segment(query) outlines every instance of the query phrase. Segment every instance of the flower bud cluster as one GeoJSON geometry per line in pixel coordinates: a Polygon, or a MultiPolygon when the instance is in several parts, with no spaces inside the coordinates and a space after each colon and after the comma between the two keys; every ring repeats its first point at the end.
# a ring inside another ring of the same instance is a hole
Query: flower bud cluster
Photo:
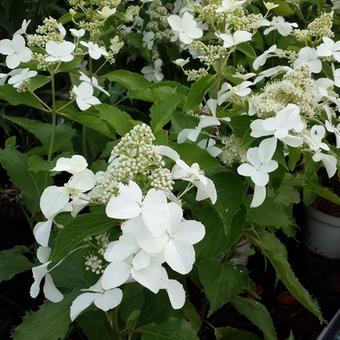
{"type": "Polygon", "coordinates": [[[216,45],[207,45],[200,41],[194,41],[190,44],[190,48],[192,48],[197,53],[198,57],[204,64],[208,66],[208,67],[212,65],[217,61],[223,58],[227,55],[228,50],[223,47],[224,46],[216,45]]]}
{"type": "Polygon", "coordinates": [[[315,115],[318,104],[315,96],[314,81],[311,77],[311,74],[307,65],[303,65],[298,70],[289,72],[283,76],[282,80],[278,80],[268,83],[264,88],[262,93],[252,96],[250,100],[255,106],[257,109],[257,113],[259,117],[267,117],[272,115],[280,110],[288,104],[293,103],[299,106],[301,110],[301,114],[307,116],[312,117],[315,115]]]}
{"type": "Polygon", "coordinates": [[[219,156],[219,157],[223,163],[229,167],[246,161],[246,151],[242,148],[241,143],[241,142],[235,135],[231,135],[223,138],[222,141],[223,147],[222,152],[219,156]]]}
{"type": "Polygon", "coordinates": [[[99,179],[97,184],[101,191],[99,201],[103,202],[107,202],[111,197],[116,195],[118,191],[118,185],[120,182],[127,183],[137,177],[145,178],[143,179],[149,183],[149,185],[159,190],[171,190],[173,184],[170,171],[166,169],[162,156],[157,153],[153,144],[155,138],[149,126],[142,124],[134,127],[129,133],[122,137],[119,143],[112,149],[112,156],[114,159],[106,172],[99,179]]]}
{"type": "Polygon", "coordinates": [[[103,261],[101,258],[93,253],[91,253],[85,256],[85,269],[88,271],[90,271],[98,275],[102,274],[104,272],[103,261]]]}

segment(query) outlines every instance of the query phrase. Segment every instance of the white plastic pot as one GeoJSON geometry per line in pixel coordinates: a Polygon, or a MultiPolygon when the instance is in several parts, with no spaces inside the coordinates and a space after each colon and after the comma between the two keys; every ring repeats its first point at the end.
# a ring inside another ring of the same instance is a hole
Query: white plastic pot
{"type": "Polygon", "coordinates": [[[328,258],[335,259],[340,259],[340,217],[331,216],[316,209],[312,207],[308,207],[306,210],[306,223],[305,228],[304,243],[308,249],[313,252],[328,258]]]}

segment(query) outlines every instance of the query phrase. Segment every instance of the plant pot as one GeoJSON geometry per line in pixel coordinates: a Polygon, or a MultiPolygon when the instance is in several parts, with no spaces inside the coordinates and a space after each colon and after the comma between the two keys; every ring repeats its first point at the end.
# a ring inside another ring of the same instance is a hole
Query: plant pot
{"type": "Polygon", "coordinates": [[[336,217],[325,213],[318,210],[313,207],[307,207],[306,212],[306,219],[305,228],[304,243],[307,248],[313,252],[328,258],[335,259],[340,259],[340,217],[336,217]]]}

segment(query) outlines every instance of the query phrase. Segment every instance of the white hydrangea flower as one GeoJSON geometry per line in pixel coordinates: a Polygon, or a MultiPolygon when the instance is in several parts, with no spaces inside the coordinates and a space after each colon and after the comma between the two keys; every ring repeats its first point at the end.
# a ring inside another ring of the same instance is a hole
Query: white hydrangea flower
{"type": "Polygon", "coordinates": [[[209,178],[204,175],[204,171],[200,169],[199,165],[196,163],[194,163],[190,166],[180,159],[178,159],[172,170],[173,179],[181,179],[185,181],[191,182],[197,189],[196,200],[199,201],[209,198],[213,205],[215,204],[217,199],[217,194],[215,186],[213,181],[209,178]]]}
{"type": "Polygon", "coordinates": [[[70,31],[73,37],[77,38],[78,39],[82,38],[85,34],[87,32],[83,29],[82,28],[78,30],[76,29],[71,28],[70,31]]]}
{"type": "Polygon", "coordinates": [[[83,156],[79,155],[74,155],[70,158],[61,157],[57,160],[56,165],[51,171],[65,171],[73,175],[81,172],[87,168],[88,164],[86,160],[83,156]]]}
{"type": "Polygon", "coordinates": [[[199,136],[202,130],[203,129],[208,127],[217,126],[221,125],[221,124],[217,118],[208,116],[204,116],[200,118],[200,120],[198,126],[192,129],[184,129],[180,131],[177,138],[177,142],[180,144],[184,143],[186,139],[188,139],[193,142],[195,142],[199,136]]]}
{"type": "Polygon", "coordinates": [[[309,134],[304,135],[305,141],[314,153],[312,159],[316,162],[322,162],[327,172],[329,178],[333,177],[337,170],[337,158],[332,155],[326,154],[321,151],[329,151],[330,149],[328,145],[322,141],[326,134],[325,128],[321,125],[314,125],[310,130],[309,134]]]}
{"type": "Polygon", "coordinates": [[[26,34],[27,29],[31,22],[31,20],[28,20],[24,19],[22,23],[21,28],[16,31],[13,35],[13,36],[18,35],[22,35],[26,34]]]}
{"type": "Polygon", "coordinates": [[[289,132],[301,133],[304,128],[304,124],[301,118],[300,113],[300,109],[297,105],[293,104],[289,104],[284,108],[277,113],[275,117],[271,117],[266,119],[258,119],[252,122],[250,126],[251,130],[250,135],[255,138],[274,135],[274,137],[280,140],[286,144],[293,147],[297,147],[301,146],[303,142],[303,138],[300,136],[293,135],[289,132]]]}
{"type": "Polygon", "coordinates": [[[278,55],[277,54],[278,49],[276,44],[274,44],[267,50],[260,55],[254,60],[253,65],[252,65],[254,70],[258,70],[261,66],[265,65],[266,62],[268,58],[278,55]]]}
{"type": "Polygon", "coordinates": [[[258,147],[248,149],[247,154],[247,162],[240,165],[237,169],[237,171],[241,176],[250,177],[252,181],[255,185],[253,199],[250,206],[253,207],[257,207],[261,205],[265,199],[266,195],[266,186],[269,181],[269,177],[268,173],[275,171],[278,167],[278,162],[272,159],[276,149],[277,139],[273,137],[272,138],[268,138],[262,141],[258,147]]]}
{"type": "Polygon", "coordinates": [[[32,298],[36,298],[40,291],[40,284],[43,279],[45,279],[43,290],[44,295],[48,300],[52,302],[57,303],[63,300],[63,296],[61,292],[57,289],[49,272],[48,265],[52,262],[48,260],[51,253],[51,248],[47,247],[39,247],[37,251],[37,257],[41,264],[41,265],[32,268],[33,277],[34,281],[30,289],[30,294],[32,298]]]}
{"type": "Polygon", "coordinates": [[[340,62],[340,41],[334,42],[331,38],[327,37],[323,37],[323,43],[318,46],[317,49],[317,53],[319,57],[329,57],[333,56],[336,61],[340,62]]]}
{"type": "Polygon", "coordinates": [[[220,105],[227,101],[231,99],[232,95],[236,95],[240,97],[244,97],[250,94],[252,90],[248,87],[254,84],[253,83],[249,81],[245,81],[235,86],[234,87],[227,83],[227,82],[223,83],[220,90],[218,91],[217,96],[217,104],[220,105]]]}
{"type": "Polygon", "coordinates": [[[119,187],[120,193],[118,196],[110,199],[106,206],[106,213],[108,217],[119,219],[128,219],[141,215],[146,226],[152,235],[159,236],[164,232],[168,218],[169,213],[167,205],[167,199],[165,193],[154,189],[150,189],[144,198],[141,190],[137,183],[130,181],[128,185],[124,185],[120,183],[119,187]]]}
{"type": "Polygon", "coordinates": [[[190,44],[193,40],[201,38],[203,35],[203,30],[199,27],[197,23],[189,12],[185,12],[182,17],[175,15],[171,15],[166,19],[174,32],[178,35],[181,42],[185,44],[190,44]]]}
{"type": "Polygon", "coordinates": [[[74,57],[73,53],[75,49],[75,45],[71,42],[66,41],[58,42],[53,41],[49,41],[46,45],[46,51],[48,55],[45,60],[49,62],[54,62],[58,61],[63,62],[68,62],[73,61],[74,57]]]}
{"type": "Polygon", "coordinates": [[[101,47],[97,44],[93,42],[89,41],[90,42],[81,41],[80,44],[87,48],[89,54],[92,59],[97,60],[101,58],[103,56],[108,56],[108,52],[106,51],[105,47],[101,47]]]}
{"type": "Polygon", "coordinates": [[[154,61],[154,65],[152,67],[151,65],[143,67],[141,70],[141,71],[144,75],[145,78],[151,82],[158,82],[162,80],[163,80],[164,76],[161,68],[163,64],[162,60],[158,58],[154,61]]]}
{"type": "Polygon", "coordinates": [[[16,69],[17,72],[8,80],[8,84],[13,85],[13,87],[18,89],[22,87],[30,78],[33,78],[38,74],[37,71],[33,71],[28,68],[24,68],[26,69],[16,69]]]}
{"type": "Polygon", "coordinates": [[[6,64],[8,68],[13,69],[17,67],[22,63],[29,62],[32,58],[32,52],[26,45],[25,39],[21,35],[17,34],[11,40],[7,39],[0,40],[0,54],[6,55],[6,64]]]}
{"type": "Polygon", "coordinates": [[[221,6],[218,7],[216,11],[218,13],[224,12],[231,13],[242,6],[247,0],[222,0],[221,6]]]}
{"type": "Polygon", "coordinates": [[[75,96],[76,100],[78,106],[81,111],[84,111],[90,108],[91,106],[100,104],[101,103],[97,97],[93,96],[94,90],[92,84],[91,84],[87,82],[83,82],[78,86],[74,85],[72,89],[72,92],[75,96]]]}
{"type": "Polygon", "coordinates": [[[179,66],[182,67],[183,67],[190,62],[190,58],[185,59],[181,58],[179,58],[175,60],[174,63],[179,66]]]}
{"type": "Polygon", "coordinates": [[[296,69],[303,65],[307,65],[312,73],[313,73],[317,74],[321,72],[322,68],[322,64],[320,60],[318,59],[318,55],[316,50],[317,49],[308,47],[304,47],[299,51],[298,56],[294,63],[294,69],[296,69]]]}
{"type": "Polygon", "coordinates": [[[80,79],[80,81],[88,83],[94,87],[95,88],[102,92],[108,96],[110,96],[110,95],[103,87],[99,85],[98,80],[96,77],[92,76],[91,78],[84,74],[83,72],[79,71],[80,75],[81,75],[79,79],[80,79]]]}
{"type": "Polygon", "coordinates": [[[206,139],[204,139],[200,141],[197,145],[202,149],[205,149],[211,156],[216,157],[222,152],[222,149],[216,146],[216,142],[214,139],[210,138],[206,139]]]}
{"type": "Polygon", "coordinates": [[[70,310],[70,315],[71,321],[75,320],[81,312],[88,308],[92,303],[98,308],[105,312],[114,308],[119,305],[122,300],[123,296],[122,290],[118,288],[107,290],[103,288],[100,280],[96,284],[87,289],[83,289],[84,293],[79,295],[72,303],[70,310]]]}
{"type": "Polygon", "coordinates": [[[284,18],[280,16],[279,17],[275,16],[274,15],[271,22],[269,22],[270,27],[264,30],[264,34],[266,35],[275,30],[276,30],[283,36],[288,36],[294,28],[298,27],[298,25],[299,24],[295,23],[286,22],[284,18]]]}
{"type": "Polygon", "coordinates": [[[144,32],[143,37],[143,46],[150,50],[152,50],[154,44],[155,34],[154,32],[150,31],[146,32],[144,32]]]}
{"type": "Polygon", "coordinates": [[[109,8],[108,6],[104,6],[101,10],[97,10],[98,13],[105,19],[109,18],[111,16],[116,13],[117,9],[115,8],[109,8]]]}
{"type": "Polygon", "coordinates": [[[245,31],[236,31],[233,33],[216,33],[217,37],[223,40],[223,47],[228,48],[232,47],[244,42],[250,41],[252,38],[252,33],[245,31]]]}

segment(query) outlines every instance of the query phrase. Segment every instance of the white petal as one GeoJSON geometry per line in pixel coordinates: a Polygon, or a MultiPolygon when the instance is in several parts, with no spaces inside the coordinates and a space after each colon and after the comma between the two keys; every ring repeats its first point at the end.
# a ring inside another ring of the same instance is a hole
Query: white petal
{"type": "Polygon", "coordinates": [[[277,143],[277,139],[275,137],[264,139],[263,142],[262,140],[259,146],[259,158],[262,163],[268,163],[272,158],[276,150],[277,143]]]}
{"type": "Polygon", "coordinates": [[[68,188],[79,190],[81,192],[85,192],[91,190],[94,186],[96,182],[96,179],[94,174],[91,170],[87,169],[84,169],[84,170],[80,172],[73,175],[65,186],[68,188]]]}
{"type": "Polygon", "coordinates": [[[183,211],[180,205],[176,203],[172,202],[168,204],[170,222],[168,228],[169,232],[173,233],[177,231],[183,218],[183,211]]]}
{"type": "Polygon", "coordinates": [[[37,250],[37,256],[38,260],[42,263],[46,263],[48,260],[51,253],[51,248],[49,247],[39,247],[37,250]]]}
{"type": "Polygon", "coordinates": [[[193,220],[185,220],[180,223],[180,227],[179,228],[175,234],[175,239],[180,240],[186,241],[192,244],[195,244],[201,241],[204,237],[205,233],[205,229],[204,225],[200,222],[193,220]]]}
{"type": "Polygon", "coordinates": [[[51,233],[52,224],[53,220],[51,219],[48,220],[43,222],[38,222],[35,226],[33,232],[34,235],[37,242],[43,247],[47,247],[49,242],[50,233],[51,233]]]}
{"type": "Polygon", "coordinates": [[[155,151],[159,154],[163,156],[165,156],[175,161],[180,158],[179,154],[176,151],[169,147],[164,145],[159,145],[155,146],[155,151]]]}
{"type": "Polygon", "coordinates": [[[179,309],[183,307],[184,306],[186,293],[183,287],[178,281],[174,280],[169,280],[166,284],[166,290],[168,294],[169,298],[171,304],[174,309],[179,309]]]}
{"type": "Polygon", "coordinates": [[[193,264],[195,260],[195,252],[193,246],[189,242],[178,240],[173,240],[169,241],[169,242],[165,248],[164,253],[164,259],[173,270],[181,274],[186,274],[190,272],[192,268],[193,264]]]}
{"type": "Polygon", "coordinates": [[[264,186],[259,186],[255,185],[254,189],[254,193],[252,201],[250,207],[255,208],[261,205],[264,201],[266,197],[266,187],[264,186]]]}
{"type": "Polygon", "coordinates": [[[104,289],[110,289],[115,288],[126,282],[130,276],[131,266],[128,264],[124,262],[111,262],[106,268],[103,274],[102,279],[102,285],[104,289]]]}
{"type": "Polygon", "coordinates": [[[56,186],[49,186],[44,190],[40,199],[40,207],[42,212],[47,219],[53,218],[54,217],[65,208],[68,203],[69,199],[69,194],[64,191],[63,189],[56,186]]]}
{"type": "Polygon", "coordinates": [[[269,181],[269,176],[266,172],[259,170],[261,171],[257,171],[251,176],[251,180],[258,186],[265,186],[269,181]]]}
{"type": "Polygon", "coordinates": [[[142,211],[142,215],[145,225],[153,236],[157,237],[162,235],[169,223],[169,213],[166,196],[164,192],[160,191],[156,191],[155,189],[150,189],[147,194],[143,202],[142,211]]]}
{"type": "Polygon", "coordinates": [[[199,201],[209,198],[212,204],[215,204],[217,199],[217,195],[216,188],[214,182],[210,179],[206,177],[207,184],[203,184],[202,182],[199,182],[197,185],[197,190],[196,201],[199,201]]]}
{"type": "Polygon", "coordinates": [[[116,288],[111,290],[105,292],[105,293],[97,295],[97,296],[94,301],[94,304],[100,309],[106,312],[107,311],[112,309],[119,305],[122,300],[123,294],[121,289],[116,288]]]}
{"type": "Polygon", "coordinates": [[[34,281],[30,289],[30,295],[32,298],[36,298],[38,296],[40,289],[40,284],[45,275],[47,274],[48,270],[47,268],[50,262],[48,262],[39,266],[33,267],[32,270],[33,277],[34,281]]]}
{"type": "Polygon", "coordinates": [[[132,269],[131,274],[132,277],[139,283],[150,290],[154,293],[158,293],[158,292],[161,287],[162,267],[158,264],[150,264],[148,267],[141,270],[138,270],[132,269]]]}
{"type": "Polygon", "coordinates": [[[247,163],[242,163],[237,169],[238,174],[242,176],[249,177],[253,176],[255,174],[256,170],[253,166],[247,163]]]}
{"type": "Polygon", "coordinates": [[[62,157],[57,160],[56,165],[51,171],[65,171],[74,174],[78,173],[86,169],[88,165],[88,164],[86,160],[83,156],[79,155],[74,155],[70,158],[68,158],[62,157]]]}
{"type": "Polygon", "coordinates": [[[72,304],[70,308],[70,315],[71,321],[74,321],[80,313],[89,307],[94,301],[97,295],[96,294],[98,293],[86,293],[79,295],[72,303],[72,304]]]}
{"type": "Polygon", "coordinates": [[[111,198],[106,207],[106,213],[108,217],[119,219],[125,219],[132,218],[137,216],[141,213],[141,209],[140,205],[127,194],[122,192],[119,196],[111,198]]]}
{"type": "Polygon", "coordinates": [[[150,255],[149,255],[145,252],[142,250],[140,250],[134,257],[132,261],[133,268],[136,270],[140,270],[149,266],[151,259],[150,255]]]}
{"type": "Polygon", "coordinates": [[[63,300],[63,295],[56,287],[50,274],[48,272],[45,277],[45,281],[43,289],[44,294],[47,300],[48,300],[54,303],[57,303],[63,300]]]}
{"type": "Polygon", "coordinates": [[[133,254],[138,250],[138,247],[136,242],[131,236],[127,235],[122,235],[118,241],[111,242],[108,246],[105,252],[104,257],[106,261],[111,262],[116,261],[120,261],[124,260],[133,254]]]}
{"type": "Polygon", "coordinates": [[[138,240],[138,245],[146,252],[150,254],[157,254],[163,252],[164,249],[168,241],[169,237],[165,234],[159,237],[155,237],[153,236],[148,232],[139,237],[138,240]]]}

